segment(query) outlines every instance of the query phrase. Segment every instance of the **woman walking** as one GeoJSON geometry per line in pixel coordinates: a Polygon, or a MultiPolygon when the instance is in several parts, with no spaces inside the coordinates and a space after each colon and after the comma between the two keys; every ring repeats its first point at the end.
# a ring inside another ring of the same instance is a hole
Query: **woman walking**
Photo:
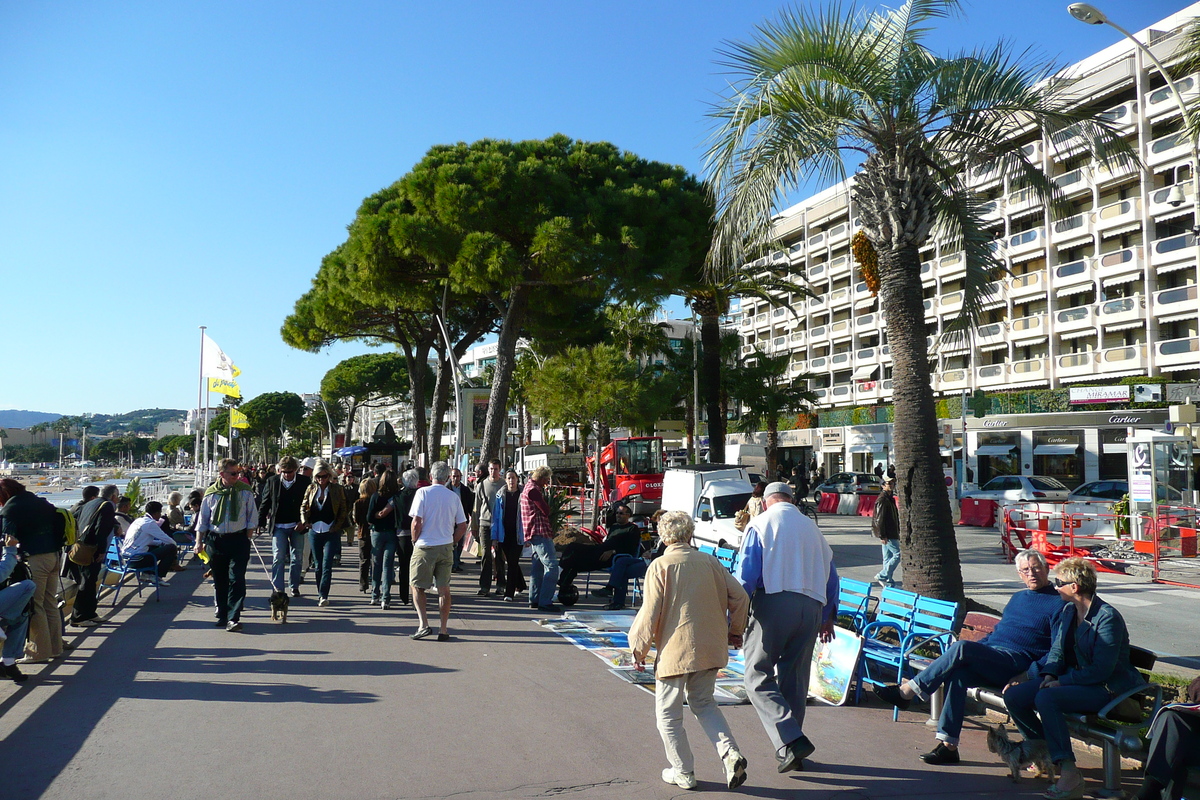
{"type": "Polygon", "coordinates": [[[386,609],[390,607],[392,585],[397,547],[397,531],[398,517],[394,503],[398,490],[395,474],[389,469],[383,473],[378,491],[372,494],[367,506],[366,515],[370,523],[371,604],[386,609]]]}
{"type": "Polygon", "coordinates": [[[527,586],[519,563],[524,547],[524,538],[521,525],[519,505],[521,490],[519,477],[515,471],[510,469],[505,473],[505,487],[496,494],[492,520],[492,538],[499,548],[499,554],[505,561],[507,576],[503,597],[504,602],[513,602],[516,593],[527,591],[527,586]]]}
{"type": "Polygon", "coordinates": [[[318,461],[314,473],[314,482],[308,489],[302,503],[301,514],[302,522],[309,527],[309,537],[315,566],[319,606],[327,606],[334,562],[341,532],[345,526],[349,510],[341,486],[333,482],[332,468],[325,461],[318,461]]]}
{"type": "Polygon", "coordinates": [[[413,521],[410,512],[420,482],[420,473],[415,469],[408,469],[401,474],[402,485],[395,501],[396,512],[398,516],[397,531],[398,536],[397,557],[399,564],[399,584],[402,595],[401,605],[410,605],[410,563],[413,552],[412,525],[413,521]]]}
{"type": "Polygon", "coordinates": [[[370,584],[372,568],[372,547],[369,508],[370,501],[377,491],[378,484],[375,478],[371,477],[364,480],[360,485],[360,493],[353,505],[353,520],[359,548],[360,562],[359,582],[360,592],[367,593],[370,589],[370,584]]]}

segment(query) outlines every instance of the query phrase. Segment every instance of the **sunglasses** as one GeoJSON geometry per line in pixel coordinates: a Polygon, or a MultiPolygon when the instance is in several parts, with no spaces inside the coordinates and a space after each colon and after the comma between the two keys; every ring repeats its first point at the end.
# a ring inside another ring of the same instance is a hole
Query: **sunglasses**
{"type": "Polygon", "coordinates": [[[316,476],[316,479],[320,480],[324,479],[326,480],[330,480],[332,476],[328,474],[321,474],[316,476]]]}
{"type": "Polygon", "coordinates": [[[1074,585],[1075,581],[1065,581],[1056,577],[1052,579],[1052,583],[1055,588],[1060,588],[1071,585],[1074,585]]]}

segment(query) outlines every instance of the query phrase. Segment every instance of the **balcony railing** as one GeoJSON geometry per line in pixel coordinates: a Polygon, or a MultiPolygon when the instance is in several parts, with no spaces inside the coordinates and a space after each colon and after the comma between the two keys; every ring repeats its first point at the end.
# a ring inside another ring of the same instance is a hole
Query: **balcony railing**
{"type": "Polygon", "coordinates": [[[1007,249],[1008,255],[1014,258],[1045,247],[1045,228],[1041,226],[1009,236],[1007,249]]]}
{"type": "Polygon", "coordinates": [[[976,341],[978,345],[995,344],[1005,341],[1006,328],[1003,323],[993,323],[981,327],[976,330],[976,341]]]}
{"type": "Polygon", "coordinates": [[[1055,327],[1057,331],[1071,331],[1094,326],[1094,308],[1090,306],[1079,306],[1057,312],[1055,319],[1055,327]]]}
{"type": "Polygon", "coordinates": [[[1102,324],[1109,325],[1141,319],[1145,301],[1141,295],[1135,295],[1130,297],[1120,298],[1099,304],[1098,316],[1102,324]]]}
{"type": "Polygon", "coordinates": [[[1053,231],[1051,239],[1056,244],[1077,239],[1090,237],[1090,230],[1088,226],[1090,212],[1084,212],[1058,221],[1053,224],[1053,231]]]}
{"type": "Polygon", "coordinates": [[[1196,284],[1156,291],[1153,296],[1153,305],[1154,313],[1159,316],[1177,313],[1194,308],[1198,295],[1198,288],[1196,284]]]}
{"type": "Polygon", "coordinates": [[[1096,262],[1097,275],[1102,278],[1123,274],[1139,270],[1142,263],[1141,256],[1142,252],[1140,247],[1132,247],[1104,254],[1096,262]]]}
{"type": "Polygon", "coordinates": [[[1054,283],[1056,287],[1062,287],[1094,280],[1095,272],[1091,259],[1084,259],[1060,265],[1054,268],[1054,283]]]}
{"type": "Polygon", "coordinates": [[[1068,196],[1084,191],[1090,190],[1091,184],[1088,171],[1083,168],[1079,168],[1053,178],[1053,182],[1068,196]]]}
{"type": "Polygon", "coordinates": [[[1013,382],[1020,382],[1041,379],[1045,372],[1045,359],[1040,358],[1032,359],[1014,362],[1009,365],[1011,375],[1013,382]]]}
{"type": "Polygon", "coordinates": [[[1147,161],[1150,166],[1155,166],[1179,159],[1186,158],[1190,151],[1190,144],[1185,132],[1181,131],[1151,141],[1147,161]]]}
{"type": "Polygon", "coordinates": [[[1008,379],[1008,374],[1007,365],[1003,364],[994,364],[976,368],[976,375],[977,381],[980,386],[994,386],[1004,384],[1008,379]]]}
{"type": "MultiPolygon", "coordinates": [[[[1178,105],[1169,86],[1164,86],[1150,94],[1146,101],[1146,114],[1152,118],[1165,117],[1179,112],[1178,105]]],[[[1196,75],[1190,75],[1176,82],[1176,87],[1187,105],[1198,96],[1196,75]]]]}
{"type": "Polygon", "coordinates": [[[1010,297],[1021,296],[1045,291],[1045,285],[1042,272],[1036,271],[1014,277],[1008,281],[1008,293],[1010,297]]]}
{"type": "Polygon", "coordinates": [[[1149,213],[1153,216],[1175,212],[1188,209],[1194,204],[1195,194],[1193,182],[1188,181],[1179,184],[1162,188],[1151,193],[1149,203],[1149,213]],[[1183,202],[1176,205],[1169,202],[1172,192],[1176,187],[1182,196],[1183,202]]]}
{"type": "Polygon", "coordinates": [[[1146,353],[1146,346],[1142,344],[1113,348],[1102,350],[1097,352],[1097,362],[1101,372],[1112,372],[1144,368],[1147,362],[1146,353]]]}
{"type": "Polygon", "coordinates": [[[964,295],[964,291],[957,291],[942,296],[939,301],[939,312],[944,314],[951,313],[961,310],[963,303],[964,295]]]}
{"type": "Polygon", "coordinates": [[[1057,374],[1061,377],[1068,377],[1092,373],[1095,354],[1090,351],[1062,355],[1057,357],[1057,374]]]}
{"type": "Polygon", "coordinates": [[[1008,325],[1011,336],[1014,339],[1030,338],[1040,335],[1044,335],[1045,327],[1044,322],[1045,318],[1045,314],[1038,314],[1024,317],[1012,320],[1008,325]]]}
{"type": "Polygon", "coordinates": [[[1160,366],[1186,365],[1193,366],[1200,363],[1200,336],[1158,342],[1155,346],[1155,362],[1160,366]]]}
{"type": "Polygon", "coordinates": [[[1196,256],[1196,244],[1194,236],[1190,233],[1185,233],[1163,239],[1157,240],[1152,243],[1150,261],[1152,266],[1161,266],[1186,260],[1194,260],[1196,256]]]}
{"type": "Polygon", "coordinates": [[[1096,215],[1096,225],[1102,231],[1107,231],[1120,226],[1127,226],[1132,224],[1140,225],[1140,217],[1141,207],[1140,198],[1131,198],[1113,203],[1100,208],[1096,215]]]}

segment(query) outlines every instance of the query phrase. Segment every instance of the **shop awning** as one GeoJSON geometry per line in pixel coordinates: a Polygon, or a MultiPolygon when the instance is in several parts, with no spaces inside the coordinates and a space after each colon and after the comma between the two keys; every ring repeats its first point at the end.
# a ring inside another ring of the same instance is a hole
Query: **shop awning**
{"type": "Polygon", "coordinates": [[[1196,318],[1200,310],[1194,308],[1193,310],[1176,314],[1157,316],[1159,324],[1164,324],[1187,320],[1196,318]]]}
{"type": "Polygon", "coordinates": [[[1010,455],[1015,448],[1015,445],[986,445],[976,448],[975,453],[978,456],[1001,456],[1006,457],[1010,455]]]}
{"type": "Polygon", "coordinates": [[[1104,454],[1109,454],[1124,453],[1128,450],[1128,446],[1124,443],[1119,443],[1105,442],[1101,444],[1101,452],[1104,454]]]}
{"type": "Polygon", "coordinates": [[[1043,444],[1035,447],[1034,452],[1034,456],[1049,455],[1075,455],[1078,449],[1078,445],[1068,444],[1043,444]]]}
{"type": "Polygon", "coordinates": [[[1103,287],[1106,288],[1112,286],[1136,282],[1143,278],[1142,272],[1131,272],[1126,274],[1103,278],[1102,283],[1103,287]]]}
{"type": "Polygon", "coordinates": [[[1040,345],[1045,343],[1049,340],[1047,336],[1038,336],[1023,340],[1014,339],[1013,344],[1017,347],[1030,347],[1040,345]]]}
{"type": "Polygon", "coordinates": [[[878,365],[865,365],[857,368],[852,375],[852,381],[860,381],[867,380],[874,376],[879,367],[878,365]]]}
{"type": "Polygon", "coordinates": [[[1143,327],[1145,323],[1144,319],[1136,321],[1114,324],[1109,325],[1109,324],[1104,325],[1104,330],[1107,332],[1111,332],[1135,329],[1143,327]]]}
{"type": "Polygon", "coordinates": [[[868,443],[866,444],[858,444],[850,445],[849,450],[850,453],[887,453],[887,446],[879,443],[868,443]]]}
{"type": "Polygon", "coordinates": [[[1077,284],[1064,287],[1057,289],[1055,295],[1057,297],[1063,297],[1093,291],[1095,287],[1091,281],[1077,284]]]}
{"type": "Polygon", "coordinates": [[[1164,222],[1183,217],[1192,217],[1195,213],[1192,208],[1186,208],[1184,209],[1174,210],[1159,214],[1154,215],[1153,219],[1157,223],[1164,222]]]}
{"type": "Polygon", "coordinates": [[[1024,254],[1008,257],[1013,264],[1022,263],[1045,257],[1044,249],[1037,249],[1024,254]]]}
{"type": "Polygon", "coordinates": [[[962,448],[961,445],[953,447],[953,451],[949,448],[944,447],[940,448],[940,453],[942,457],[952,456],[954,453],[961,452],[962,448]]]}
{"type": "Polygon", "coordinates": [[[1097,332],[1093,329],[1083,329],[1072,331],[1066,331],[1059,334],[1060,338],[1066,340],[1074,339],[1089,336],[1094,336],[1097,332]]]}
{"type": "Polygon", "coordinates": [[[999,343],[980,345],[977,349],[981,352],[989,352],[1008,348],[1008,342],[1003,342],[999,343]]]}
{"type": "Polygon", "coordinates": [[[1139,220],[1123,226],[1119,226],[1111,229],[1101,231],[1101,238],[1106,239],[1141,229],[1141,222],[1139,220]]]}
{"type": "Polygon", "coordinates": [[[1195,265],[1195,261],[1189,260],[1185,260],[1154,267],[1154,272],[1158,274],[1167,273],[1184,269],[1193,268],[1195,265]]]}

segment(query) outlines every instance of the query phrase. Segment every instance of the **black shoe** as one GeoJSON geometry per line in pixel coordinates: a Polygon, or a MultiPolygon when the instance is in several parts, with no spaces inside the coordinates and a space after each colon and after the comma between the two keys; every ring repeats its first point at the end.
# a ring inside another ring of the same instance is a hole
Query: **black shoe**
{"type": "Polygon", "coordinates": [[[530,603],[528,607],[532,610],[537,610],[539,607],[537,603],[530,603]]]}
{"type": "Polygon", "coordinates": [[[535,607],[539,611],[547,613],[557,613],[561,611],[561,607],[557,605],[553,604],[549,604],[545,605],[540,605],[535,607]]]}
{"type": "Polygon", "coordinates": [[[442,642],[447,642],[451,640],[450,634],[446,633],[439,633],[437,636],[437,641],[442,642]]]}
{"type": "Polygon", "coordinates": [[[815,752],[815,746],[805,736],[801,737],[787,744],[782,755],[777,755],[777,771],[781,773],[792,771],[803,771],[803,760],[815,752]]]}
{"type": "Polygon", "coordinates": [[[923,754],[919,757],[926,763],[932,765],[951,765],[960,763],[960,757],[957,749],[952,749],[946,746],[945,743],[939,742],[937,746],[931,752],[923,754]]]}
{"type": "Polygon", "coordinates": [[[906,710],[910,707],[912,700],[904,697],[903,696],[898,685],[883,685],[874,687],[874,694],[886,703],[902,711],[906,710]]]}
{"type": "Polygon", "coordinates": [[[215,623],[215,627],[222,628],[226,627],[228,621],[218,619],[215,623]]]}
{"type": "Polygon", "coordinates": [[[29,677],[22,672],[15,663],[10,665],[3,665],[2,670],[5,677],[17,683],[24,683],[29,677]]]}
{"type": "Polygon", "coordinates": [[[613,596],[613,591],[612,587],[604,586],[591,591],[591,596],[598,598],[609,598],[613,596]]]}
{"type": "Polygon", "coordinates": [[[625,604],[614,601],[603,606],[603,609],[613,611],[619,610],[623,610],[626,608],[625,604]]]}
{"type": "Polygon", "coordinates": [[[485,598],[490,596],[490,590],[486,589],[480,589],[475,596],[481,597],[485,597],[485,598]]]}
{"type": "Polygon", "coordinates": [[[461,565],[456,565],[452,567],[452,573],[465,573],[466,571],[465,567],[461,565]]]}

